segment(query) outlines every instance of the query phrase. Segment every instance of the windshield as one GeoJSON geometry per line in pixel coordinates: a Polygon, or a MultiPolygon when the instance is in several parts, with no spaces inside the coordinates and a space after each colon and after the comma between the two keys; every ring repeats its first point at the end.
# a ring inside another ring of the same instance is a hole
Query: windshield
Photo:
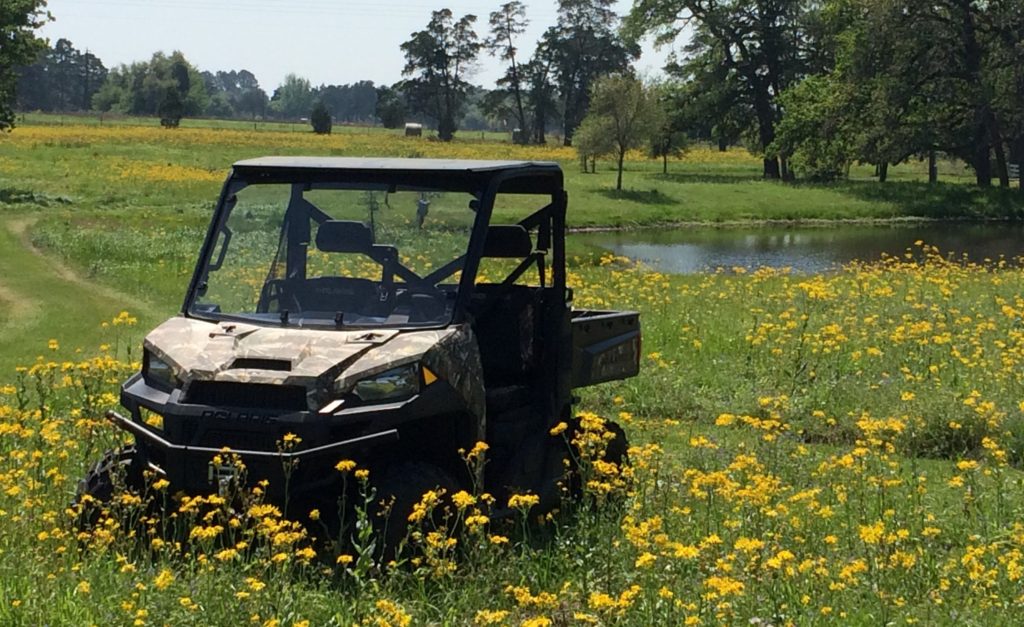
{"type": "Polygon", "coordinates": [[[190,312],[205,317],[225,317],[300,326],[365,327],[388,326],[437,326],[449,323],[454,312],[461,257],[467,249],[475,214],[475,198],[471,194],[430,190],[406,190],[382,187],[319,186],[304,184],[256,184],[245,187],[228,199],[222,224],[191,301],[190,312]]]}

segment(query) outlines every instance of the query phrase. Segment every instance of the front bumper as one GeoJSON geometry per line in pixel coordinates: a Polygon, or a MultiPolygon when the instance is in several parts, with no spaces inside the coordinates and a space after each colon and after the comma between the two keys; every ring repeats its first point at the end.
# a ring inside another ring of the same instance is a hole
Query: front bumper
{"type": "Polygon", "coordinates": [[[240,457],[245,466],[244,481],[252,486],[265,479],[270,484],[264,489],[272,499],[283,497],[286,486],[292,497],[299,493],[326,493],[334,490],[343,477],[332,469],[339,460],[352,459],[364,468],[396,448],[404,425],[441,412],[455,412],[464,407],[450,386],[438,382],[418,395],[404,401],[369,406],[344,408],[328,415],[312,411],[277,411],[248,408],[210,406],[184,402],[179,390],[168,393],[149,386],[139,374],[124,383],[120,402],[131,413],[127,417],[111,410],[106,417],[118,427],[134,435],[142,464],[170,482],[172,490],[190,493],[207,493],[220,491],[221,468],[212,466],[213,458],[226,452],[240,457]],[[144,410],[158,414],[164,421],[160,428],[145,423],[144,410]],[[296,436],[289,445],[289,434],[296,436]]]}
{"type": "Polygon", "coordinates": [[[106,417],[117,426],[133,434],[137,441],[141,439],[149,446],[154,446],[164,451],[186,456],[197,456],[209,460],[212,456],[228,452],[238,455],[244,459],[254,459],[262,461],[275,461],[288,462],[306,460],[327,456],[343,455],[370,445],[382,444],[398,440],[398,429],[393,429],[298,451],[261,451],[255,450],[216,448],[175,444],[165,439],[151,430],[113,411],[108,411],[106,417]]]}

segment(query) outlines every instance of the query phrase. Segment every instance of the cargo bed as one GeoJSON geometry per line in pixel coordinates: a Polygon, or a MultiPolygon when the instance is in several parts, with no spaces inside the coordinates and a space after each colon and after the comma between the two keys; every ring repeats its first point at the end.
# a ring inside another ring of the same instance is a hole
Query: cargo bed
{"type": "Polygon", "coordinates": [[[573,310],[571,321],[573,348],[572,387],[577,388],[636,376],[639,371],[641,337],[639,313],[631,311],[573,310]]]}

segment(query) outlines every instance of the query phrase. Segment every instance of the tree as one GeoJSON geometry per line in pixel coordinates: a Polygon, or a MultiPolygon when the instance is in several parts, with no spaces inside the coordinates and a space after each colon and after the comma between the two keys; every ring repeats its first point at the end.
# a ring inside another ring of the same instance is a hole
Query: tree
{"type": "Polygon", "coordinates": [[[332,112],[335,120],[350,122],[369,122],[373,120],[377,103],[377,91],[372,81],[360,81],[353,84],[335,85],[322,85],[314,90],[317,98],[322,101],[332,112]]]}
{"type": "Polygon", "coordinates": [[[557,87],[554,83],[554,57],[548,44],[542,40],[538,45],[530,61],[522,67],[522,75],[527,87],[526,104],[530,112],[531,119],[530,140],[534,143],[540,145],[546,144],[546,133],[548,121],[557,114],[557,87]]]}
{"type": "Polygon", "coordinates": [[[584,173],[588,173],[588,161],[590,174],[596,172],[596,160],[614,152],[615,146],[612,138],[614,132],[607,117],[594,115],[588,115],[578,126],[574,135],[574,146],[581,161],[581,168],[584,173]]]}
{"type": "MultiPolygon", "coordinates": [[[[995,101],[996,115],[1010,150],[1011,160],[1019,165],[1024,165],[1024,8],[1017,0],[993,0],[989,5],[988,23],[992,50],[989,64],[997,94],[995,101]]],[[[1024,167],[1021,167],[1017,181],[1020,192],[1024,194],[1024,167]]]]}
{"type": "Polygon", "coordinates": [[[396,86],[391,87],[381,86],[376,89],[377,96],[374,114],[385,128],[401,128],[405,123],[407,112],[407,107],[401,89],[396,86]]]}
{"type": "Polygon", "coordinates": [[[183,58],[172,59],[169,71],[169,79],[163,87],[164,93],[157,110],[162,126],[172,128],[178,127],[181,119],[185,113],[185,105],[191,86],[191,80],[189,74],[189,67],[183,58]]]}
{"type": "Polygon", "coordinates": [[[688,25],[694,27],[695,33],[687,52],[691,60],[702,58],[711,65],[721,65],[732,92],[743,96],[745,106],[751,107],[757,124],[757,149],[765,153],[763,174],[767,178],[786,177],[786,163],[765,152],[775,139],[775,127],[782,115],[776,99],[786,88],[807,74],[811,65],[824,63],[812,53],[816,46],[809,34],[808,23],[812,22],[816,3],[811,0],[759,0],[755,3],[744,0],[636,0],[628,22],[628,30],[633,37],[654,32],[658,43],[673,42],[688,25]]]}
{"type": "Polygon", "coordinates": [[[312,108],[315,98],[309,80],[292,73],[286,75],[282,84],[276,89],[270,100],[270,106],[273,111],[284,118],[293,119],[307,116],[312,108]]]}
{"type": "Polygon", "coordinates": [[[169,55],[159,52],[155,53],[149,61],[135,62],[130,65],[121,65],[109,71],[106,81],[95,94],[92,100],[93,108],[100,111],[113,111],[131,115],[158,116],[169,121],[178,118],[202,114],[210,104],[205,82],[197,69],[191,65],[179,50],[169,55]]]}
{"type": "Polygon", "coordinates": [[[75,109],[84,111],[91,109],[93,96],[104,83],[108,74],[108,70],[99,58],[88,51],[81,53],[78,58],[78,88],[73,101],[75,109]]]}
{"type": "Polygon", "coordinates": [[[661,111],[660,122],[651,132],[648,148],[649,157],[662,159],[663,169],[663,174],[668,174],[668,159],[672,157],[679,158],[685,153],[688,143],[687,138],[680,123],[681,119],[678,115],[669,115],[677,98],[675,87],[667,84],[652,87],[661,111]]]}
{"type": "Polygon", "coordinates": [[[35,31],[52,18],[45,10],[46,0],[4,0],[0,5],[0,130],[8,130],[14,127],[14,114],[13,107],[15,103],[18,78],[15,68],[32,63],[41,50],[45,47],[45,41],[37,36],[35,31]]]}
{"type": "Polygon", "coordinates": [[[789,154],[792,169],[816,180],[832,180],[846,175],[849,167],[856,155],[858,131],[856,117],[849,114],[849,96],[844,93],[846,86],[829,75],[811,76],[780,95],[780,104],[786,111],[786,115],[776,128],[776,138],[768,148],[768,154],[789,154]]]}
{"type": "Polygon", "coordinates": [[[589,108],[592,85],[599,77],[628,70],[632,61],[639,57],[639,47],[634,43],[627,43],[618,35],[619,19],[612,8],[615,0],[558,0],[558,19],[556,25],[546,31],[540,44],[551,57],[554,82],[558,85],[563,108],[564,145],[571,145],[573,134],[589,108]]]}
{"type": "MultiPolygon", "coordinates": [[[[737,83],[728,80],[729,72],[721,58],[715,55],[707,54],[695,56],[682,63],[672,54],[665,69],[676,85],[672,93],[671,108],[675,122],[679,128],[687,128],[692,138],[705,140],[717,144],[720,151],[725,151],[728,146],[738,143],[752,129],[751,122],[755,117],[751,107],[747,104],[737,83]]],[[[700,38],[700,33],[695,33],[694,39],[700,38]]]]}
{"type": "Polygon", "coordinates": [[[413,77],[405,82],[404,87],[415,109],[437,120],[438,136],[443,141],[450,141],[454,136],[462,111],[469,85],[464,77],[477,56],[481,47],[473,27],[476,16],[468,14],[456,21],[449,9],[434,11],[426,29],[413,33],[410,40],[400,45],[407,61],[402,74],[413,77]]]}
{"type": "Polygon", "coordinates": [[[69,111],[86,110],[90,108],[93,96],[106,79],[107,69],[96,56],[88,52],[83,53],[76,49],[70,41],[62,38],[51,48],[43,50],[31,65],[20,68],[17,90],[17,105],[20,110],[69,111]]]}
{"type": "Polygon", "coordinates": [[[236,106],[236,111],[240,113],[247,113],[254,120],[258,117],[265,117],[267,108],[269,104],[269,99],[265,91],[258,87],[249,88],[242,92],[239,97],[236,106]]]}
{"type": "MultiPolygon", "coordinates": [[[[885,181],[889,167],[916,155],[927,155],[931,166],[940,150],[961,158],[973,167],[978,185],[990,185],[995,175],[1003,186],[1009,186],[1007,148],[1011,154],[1024,154],[1023,131],[1020,112],[1024,101],[1024,10],[1018,1],[938,0],[925,3],[909,0],[829,0],[817,23],[834,63],[818,63],[817,75],[807,84],[794,84],[781,95],[786,116],[797,116],[790,124],[783,117],[772,153],[784,158],[793,155],[806,173],[816,176],[836,176],[844,163],[856,160],[876,165],[880,181],[885,181]]],[[[935,181],[935,167],[930,167],[930,180],[935,181]]]]}
{"type": "Polygon", "coordinates": [[[322,100],[317,100],[309,116],[311,125],[316,134],[331,134],[332,128],[332,118],[331,113],[325,104],[322,100]]]}
{"type": "Polygon", "coordinates": [[[616,190],[621,190],[625,155],[630,150],[644,145],[664,125],[664,115],[654,88],[645,85],[639,80],[630,76],[620,75],[612,75],[598,80],[594,85],[588,118],[592,117],[601,121],[595,125],[608,133],[613,146],[618,168],[616,190]]]}
{"type": "Polygon", "coordinates": [[[515,115],[517,127],[521,131],[514,139],[523,144],[527,138],[527,123],[524,102],[523,77],[520,66],[517,62],[515,39],[524,33],[528,24],[523,3],[518,0],[513,0],[502,5],[500,9],[490,14],[490,34],[484,44],[492,55],[498,56],[509,64],[505,74],[498,82],[499,87],[506,91],[514,103],[513,111],[515,115]]]}

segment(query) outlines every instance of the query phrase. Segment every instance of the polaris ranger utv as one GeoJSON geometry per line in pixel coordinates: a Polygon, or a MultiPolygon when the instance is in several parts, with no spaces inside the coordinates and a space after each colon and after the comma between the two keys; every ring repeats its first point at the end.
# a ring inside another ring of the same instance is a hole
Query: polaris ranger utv
{"type": "MultiPolygon", "coordinates": [[[[568,447],[548,430],[562,421],[572,424],[573,388],[634,376],[639,369],[640,327],[637,313],[571,310],[572,291],[566,287],[565,218],[567,197],[560,168],[552,162],[267,157],[237,162],[225,183],[180,313],[146,336],[142,370],[123,384],[121,398],[127,417],[111,411],[107,417],[134,436],[135,445],[107,455],[82,483],[81,491],[101,498],[110,492],[111,466],[123,466],[129,485],[140,484],[145,470],[169,481],[172,492],[211,493],[235,479],[231,467],[214,467],[210,460],[227,446],[245,462],[247,482],[269,479],[268,496],[276,502],[287,502],[333,511],[343,485],[334,464],[348,458],[369,469],[379,497],[395,496],[400,517],[426,489],[469,487],[472,478],[458,452],[484,440],[489,446],[482,484],[503,506],[509,494],[529,492],[540,496],[542,510],[556,506],[568,447]],[[492,224],[493,215],[517,217],[509,224],[492,224]]],[[[617,429],[620,455],[625,437],[617,429]]]]}

